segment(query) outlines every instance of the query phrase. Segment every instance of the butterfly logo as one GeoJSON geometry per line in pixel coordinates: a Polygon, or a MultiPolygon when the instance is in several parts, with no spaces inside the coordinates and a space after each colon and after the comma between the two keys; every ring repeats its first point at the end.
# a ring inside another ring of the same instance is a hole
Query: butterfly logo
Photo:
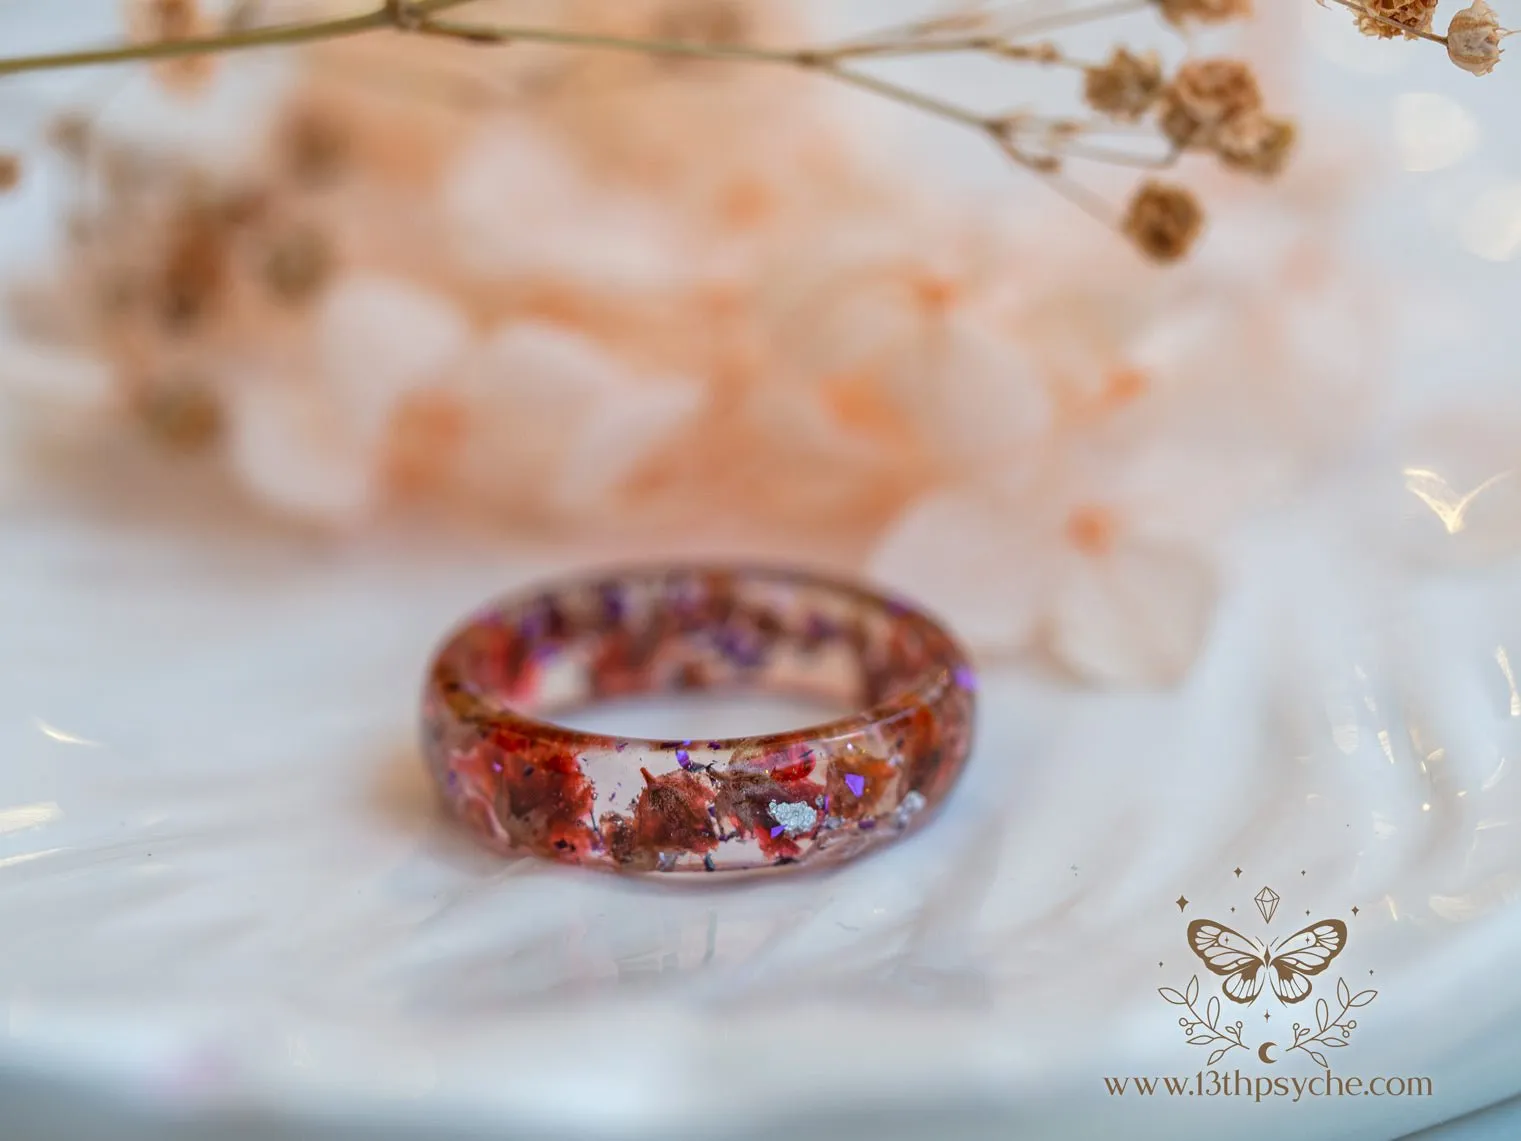
{"type": "Polygon", "coordinates": [[[1270,945],[1258,939],[1245,936],[1220,923],[1206,919],[1192,921],[1187,930],[1188,945],[1212,973],[1223,976],[1222,993],[1234,1003],[1249,1005],[1258,998],[1266,981],[1270,981],[1273,992],[1282,1003],[1291,1004],[1302,1002],[1313,991],[1309,978],[1322,973],[1347,945],[1347,926],[1340,920],[1321,920],[1270,945]]]}

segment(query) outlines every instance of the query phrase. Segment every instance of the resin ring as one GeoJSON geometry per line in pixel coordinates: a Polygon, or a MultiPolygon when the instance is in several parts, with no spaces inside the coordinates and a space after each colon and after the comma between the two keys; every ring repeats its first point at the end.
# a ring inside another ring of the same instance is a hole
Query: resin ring
{"type": "Polygon", "coordinates": [[[971,741],[975,682],[964,654],[944,629],[918,610],[855,585],[797,571],[741,567],[685,567],[635,570],[579,579],[492,603],[471,616],[446,639],[432,664],[423,699],[423,742],[427,762],[447,805],[495,848],[632,872],[726,871],[836,861],[911,830],[945,797],[966,760],[971,741]],[[544,720],[558,710],[627,695],[737,689],[803,693],[844,702],[861,712],[816,726],[773,735],[712,740],[644,740],[581,732],[544,720]]]}

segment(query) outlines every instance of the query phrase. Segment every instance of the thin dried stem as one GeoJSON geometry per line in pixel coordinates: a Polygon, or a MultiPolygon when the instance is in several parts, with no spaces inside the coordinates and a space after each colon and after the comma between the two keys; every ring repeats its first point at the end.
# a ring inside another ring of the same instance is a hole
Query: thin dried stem
{"type": "Polygon", "coordinates": [[[0,58],[0,76],[205,55],[300,44],[341,38],[402,25],[403,12],[420,17],[473,2],[469,0],[415,0],[407,6],[389,2],[374,10],[352,16],[258,28],[235,28],[201,37],[120,44],[102,48],[4,58],[0,58]]]}
{"type": "Polygon", "coordinates": [[[1065,157],[1154,171],[1166,170],[1175,167],[1180,157],[1180,151],[1172,150],[1160,155],[1145,155],[1131,153],[1107,147],[1094,147],[1079,141],[1068,141],[1063,144],[1061,154],[1065,157]]]}
{"type": "MultiPolygon", "coordinates": [[[[1154,160],[1098,146],[1076,146],[1066,138],[1056,150],[1018,138],[1011,117],[984,114],[844,64],[846,60],[977,51],[997,60],[1090,70],[1096,66],[1065,56],[1054,44],[1030,40],[1032,36],[1147,9],[1154,0],[1086,0],[1080,6],[1030,17],[1018,25],[998,27],[996,33],[960,28],[920,29],[921,40],[902,30],[832,47],[775,47],[646,38],[551,28],[467,21],[442,16],[448,10],[467,6],[473,0],[375,0],[376,8],[350,16],[257,28],[239,19],[215,34],[0,59],[0,77],[30,72],[169,59],[302,44],[382,31],[430,36],[483,45],[532,44],[783,66],[820,76],[974,130],[990,139],[1006,155],[1108,226],[1117,223],[1112,208],[1096,194],[1064,178],[1059,151],[1075,158],[1154,168],[1171,165],[1176,156],[1154,160]]],[[[1359,9],[1351,0],[1335,1],[1359,9]]]]}
{"type": "Polygon", "coordinates": [[[1049,164],[1027,154],[1002,130],[1003,124],[993,130],[993,136],[1001,151],[1013,161],[1040,174],[1045,182],[1059,195],[1107,228],[1119,229],[1119,219],[1112,205],[1093,191],[1069,179],[1049,164]]]}
{"type": "Polygon", "coordinates": [[[1074,10],[1036,18],[1026,23],[1004,29],[1004,39],[1015,39],[1074,27],[1087,23],[1138,12],[1147,7],[1153,0],[1113,0],[1107,3],[1092,5],[1074,10]]]}
{"type": "Polygon", "coordinates": [[[1445,47],[1448,43],[1448,36],[1411,28],[1370,9],[1360,0],[1330,0],[1349,10],[1372,19],[1405,35],[1441,44],[1445,47]]]}

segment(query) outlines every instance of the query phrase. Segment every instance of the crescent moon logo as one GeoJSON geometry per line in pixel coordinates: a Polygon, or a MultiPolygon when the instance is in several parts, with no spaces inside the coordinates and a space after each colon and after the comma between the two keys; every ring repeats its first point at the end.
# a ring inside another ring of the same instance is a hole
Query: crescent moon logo
{"type": "Polygon", "coordinates": [[[1269,1050],[1277,1044],[1268,1040],[1259,1047],[1257,1052],[1259,1060],[1267,1064],[1274,1064],[1276,1060],[1269,1056],[1269,1050]]]}

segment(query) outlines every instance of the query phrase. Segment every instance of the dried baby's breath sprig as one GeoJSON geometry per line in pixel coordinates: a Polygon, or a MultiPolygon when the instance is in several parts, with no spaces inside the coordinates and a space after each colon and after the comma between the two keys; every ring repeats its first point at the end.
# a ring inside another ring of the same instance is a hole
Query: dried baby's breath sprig
{"type": "MultiPolygon", "coordinates": [[[[1251,0],[1089,0],[1066,7],[1027,4],[1022,0],[987,0],[960,12],[844,43],[798,48],[763,47],[743,41],[743,26],[726,20],[727,6],[711,6],[695,18],[692,10],[673,10],[644,36],[470,21],[448,16],[473,0],[383,0],[368,13],[308,22],[258,27],[246,2],[220,30],[209,27],[197,0],[133,0],[134,41],[108,48],[0,60],[0,74],[140,60],[189,68],[185,76],[164,75],[172,84],[201,73],[213,53],[310,42],[386,30],[487,46],[526,43],[641,53],[676,61],[697,59],[789,65],[983,132],[1011,159],[1106,224],[1115,224],[1116,210],[1072,178],[1067,168],[1071,159],[1137,167],[1167,167],[1185,150],[1212,152],[1227,168],[1271,176],[1284,166],[1295,135],[1289,123],[1263,114],[1254,79],[1243,65],[1218,60],[1186,65],[1169,81],[1156,54],[1121,47],[1099,66],[1070,57],[1058,44],[1038,36],[1150,8],[1166,26],[1215,25],[1252,15],[1251,0]],[[1137,126],[1161,146],[1161,154],[1090,144],[1091,125],[1034,116],[989,115],[864,71],[857,64],[893,55],[972,52],[1013,64],[1073,69],[1083,76],[1082,98],[1105,120],[1137,126]]],[[[317,123],[293,123],[287,152],[293,164],[319,182],[343,165],[343,142],[317,123]]],[[[1159,244],[1145,241],[1139,248],[1154,255],[1159,244]]]]}
{"type": "Polygon", "coordinates": [[[1358,28],[1363,34],[1385,39],[1403,35],[1407,38],[1416,38],[1415,33],[1430,33],[1439,0],[1362,0],[1363,11],[1357,15],[1358,28]]]}
{"type": "Polygon", "coordinates": [[[1116,49],[1106,64],[1091,66],[1085,70],[1084,100],[1096,112],[1121,121],[1134,122],[1150,111],[1164,87],[1164,77],[1159,56],[1154,52],[1138,54],[1123,47],[1116,49]]]}
{"type": "Polygon", "coordinates": [[[1246,62],[1226,59],[1207,59],[1184,63],[1160,96],[1159,123],[1164,134],[1177,149],[1213,153],[1227,168],[1267,177],[1276,175],[1285,167],[1296,140],[1296,128],[1290,120],[1266,114],[1256,77],[1246,62]]]}
{"type": "Polygon", "coordinates": [[[1133,196],[1123,222],[1124,231],[1136,245],[1153,258],[1162,262],[1174,262],[1186,256],[1202,231],[1204,220],[1203,212],[1195,196],[1185,188],[1157,181],[1144,182],[1133,196]]]}
{"type": "Polygon", "coordinates": [[[1480,76],[1489,74],[1498,63],[1502,52],[1501,43],[1506,33],[1501,29],[1497,15],[1485,0],[1476,0],[1469,7],[1456,13],[1451,21],[1447,35],[1448,57],[1458,66],[1469,73],[1480,76]]]}
{"type": "Polygon", "coordinates": [[[1321,7],[1330,2],[1350,10],[1355,16],[1359,30],[1372,37],[1386,39],[1401,37],[1411,40],[1428,41],[1443,45],[1452,63],[1471,74],[1481,76],[1490,74],[1501,59],[1503,40],[1516,32],[1501,28],[1498,15],[1486,0],[1476,0],[1454,15],[1445,35],[1432,30],[1440,0],[1316,0],[1321,7]]]}
{"type": "Polygon", "coordinates": [[[1249,65],[1242,61],[1223,59],[1207,59],[1188,62],[1181,66],[1164,92],[1159,120],[1163,134],[1179,148],[1214,149],[1216,135],[1225,125],[1238,118],[1260,112],[1263,99],[1256,78],[1249,65]]]}
{"type": "Polygon", "coordinates": [[[1263,177],[1274,177],[1282,172],[1290,159],[1297,141],[1297,127],[1292,120],[1257,112],[1238,116],[1222,125],[1213,135],[1213,149],[1226,168],[1263,177]]]}

